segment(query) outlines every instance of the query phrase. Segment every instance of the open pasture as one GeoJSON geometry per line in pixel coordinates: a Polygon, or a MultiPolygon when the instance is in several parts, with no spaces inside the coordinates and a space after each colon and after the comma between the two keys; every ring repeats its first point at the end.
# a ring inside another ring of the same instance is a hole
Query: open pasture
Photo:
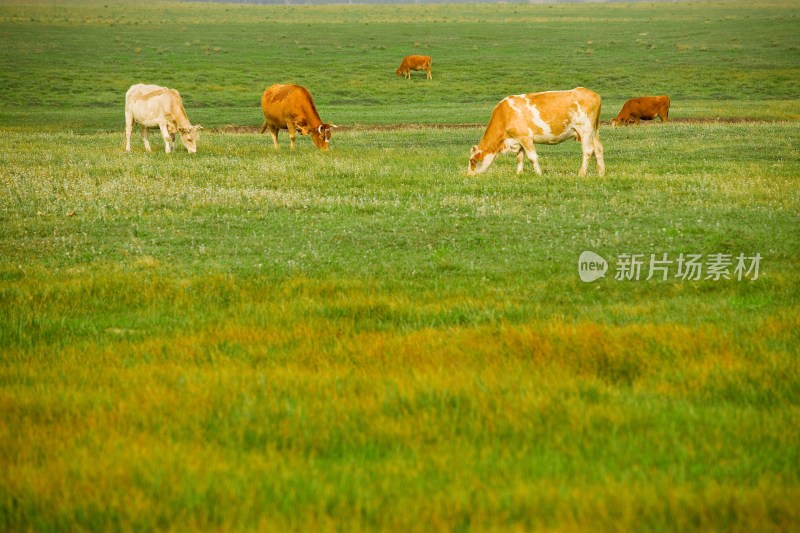
{"type": "Polygon", "coordinates": [[[789,3],[276,7],[152,2],[146,7],[100,3],[1,5],[0,192],[0,528],[11,530],[511,530],[793,530],[800,524],[800,367],[797,360],[800,323],[800,131],[798,127],[796,6],[789,3]],[[603,94],[605,120],[632,94],[669,93],[675,123],[600,129],[609,173],[579,178],[580,150],[576,142],[538,148],[544,176],[516,175],[513,156],[502,156],[481,176],[466,177],[469,149],[482,135],[482,127],[418,126],[485,123],[494,104],[509,93],[582,84],[603,94]],[[123,94],[139,80],[178,87],[192,122],[207,126],[194,156],[181,147],[168,156],[154,131],[148,155],[135,134],[131,154],[123,153],[123,94]],[[293,81],[310,87],[323,119],[343,124],[326,155],[301,136],[297,151],[273,150],[267,135],[227,132],[223,126],[258,127],[260,92],[272,81],[293,81]],[[615,280],[617,257],[622,254],[761,254],[759,279],[705,280],[615,280]],[[413,51],[433,56],[433,80],[396,78],[400,57],[413,51]],[[611,263],[605,279],[583,284],[578,277],[577,256],[589,249],[611,263]]]}
{"type": "Polygon", "coordinates": [[[742,117],[775,120],[800,118],[796,80],[800,78],[800,14],[795,2],[644,3],[573,5],[523,5],[265,6],[238,4],[152,2],[145,6],[121,2],[25,3],[0,6],[0,28],[4,45],[0,50],[0,120],[4,127],[29,127],[79,131],[120,131],[122,98],[129,86],[143,81],[179,89],[191,120],[211,128],[227,124],[260,126],[259,99],[266,86],[286,81],[309,87],[325,119],[342,125],[417,123],[486,123],[493,105],[509,94],[586,86],[604,98],[604,119],[613,117],[627,98],[649,94],[670,94],[675,118],[742,117]],[[410,82],[394,75],[406,54],[432,55],[433,81],[417,73],[410,82]]]}

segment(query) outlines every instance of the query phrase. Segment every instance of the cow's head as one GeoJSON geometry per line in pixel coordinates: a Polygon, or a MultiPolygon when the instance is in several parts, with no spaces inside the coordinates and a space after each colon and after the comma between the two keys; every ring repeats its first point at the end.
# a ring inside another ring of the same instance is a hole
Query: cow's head
{"type": "Polygon", "coordinates": [[[317,128],[310,131],[314,144],[321,150],[325,151],[329,150],[329,142],[332,135],[332,129],[338,127],[333,124],[322,123],[317,128]]]}
{"type": "Polygon", "coordinates": [[[197,141],[199,137],[199,132],[202,128],[202,126],[196,125],[185,128],[181,128],[179,129],[181,136],[181,141],[189,153],[196,153],[197,149],[197,141]]]}
{"type": "Polygon", "coordinates": [[[402,76],[404,74],[401,67],[396,70],[396,75],[398,76],[402,76]]]}
{"type": "Polygon", "coordinates": [[[467,175],[471,176],[479,174],[485,171],[491,164],[496,155],[497,154],[484,152],[475,144],[471,149],[467,175]]]}
{"type": "Polygon", "coordinates": [[[305,119],[294,122],[294,128],[302,134],[300,135],[308,135],[310,134],[314,143],[320,150],[327,151],[329,148],[329,141],[332,135],[332,129],[339,127],[335,125],[323,123],[316,128],[310,127],[305,119]]]}

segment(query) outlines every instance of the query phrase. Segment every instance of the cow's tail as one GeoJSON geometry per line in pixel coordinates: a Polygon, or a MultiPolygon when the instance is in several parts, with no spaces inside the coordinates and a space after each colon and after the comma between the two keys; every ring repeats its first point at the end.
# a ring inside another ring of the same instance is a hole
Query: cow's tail
{"type": "Polygon", "coordinates": [[[268,127],[268,122],[269,121],[265,120],[264,124],[263,124],[260,132],[261,134],[265,133],[268,127]]]}
{"type": "Polygon", "coordinates": [[[602,103],[601,99],[598,103],[598,107],[597,112],[594,123],[594,128],[595,134],[599,139],[599,130],[601,118],[602,103]]]}
{"type": "Polygon", "coordinates": [[[130,108],[131,93],[133,92],[133,87],[129,88],[125,95],[125,106],[126,110],[130,108]]]}

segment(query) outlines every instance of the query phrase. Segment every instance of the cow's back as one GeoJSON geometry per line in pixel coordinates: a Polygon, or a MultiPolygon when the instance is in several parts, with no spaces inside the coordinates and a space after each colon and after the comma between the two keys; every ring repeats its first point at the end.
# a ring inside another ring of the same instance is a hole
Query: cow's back
{"type": "Polygon", "coordinates": [[[185,115],[178,92],[169,88],[148,84],[138,84],[133,86],[126,92],[126,112],[131,113],[135,121],[149,127],[157,126],[160,118],[171,122],[185,115]]]}
{"type": "Polygon", "coordinates": [[[627,117],[637,117],[645,119],[652,119],[662,113],[668,112],[670,104],[670,98],[666,95],[660,96],[651,96],[639,97],[628,100],[623,106],[623,111],[627,117]]]}
{"type": "Polygon", "coordinates": [[[430,65],[431,61],[430,56],[416,55],[411,55],[405,57],[402,62],[402,67],[406,68],[415,69],[423,69],[430,65]]]}
{"type": "Polygon", "coordinates": [[[580,87],[572,90],[562,91],[551,91],[510,96],[500,102],[496,108],[492,120],[498,122],[497,127],[507,131],[514,137],[532,137],[536,143],[558,143],[574,135],[575,126],[579,122],[596,130],[599,124],[601,105],[601,99],[598,94],[590,90],[580,87]]]}
{"type": "Polygon", "coordinates": [[[135,102],[155,97],[157,96],[172,91],[166,87],[164,87],[152,84],[135,84],[130,87],[126,94],[126,104],[135,102]]]}
{"type": "Polygon", "coordinates": [[[289,121],[306,114],[310,114],[314,116],[302,118],[313,118],[319,121],[319,116],[310,93],[307,89],[301,86],[288,84],[276,84],[266,89],[262,96],[262,111],[268,123],[284,128],[289,121]]]}
{"type": "Polygon", "coordinates": [[[601,107],[601,97],[593,91],[582,87],[579,87],[571,90],[561,91],[550,91],[538,93],[533,93],[526,95],[539,109],[543,120],[547,123],[553,125],[564,122],[572,112],[583,112],[591,119],[599,118],[601,107]]]}

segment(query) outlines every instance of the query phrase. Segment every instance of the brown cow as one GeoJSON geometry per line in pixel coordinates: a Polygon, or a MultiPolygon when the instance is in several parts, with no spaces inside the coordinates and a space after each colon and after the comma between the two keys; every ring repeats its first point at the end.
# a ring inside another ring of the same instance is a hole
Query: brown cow
{"type": "Polygon", "coordinates": [[[283,129],[288,130],[292,149],[295,149],[295,132],[299,131],[301,135],[310,134],[314,143],[320,150],[327,151],[333,128],[337,125],[322,122],[311,95],[305,87],[288,84],[275,84],[265,90],[262,96],[262,109],[265,119],[261,132],[269,130],[273,138],[275,148],[278,148],[278,132],[283,129]]]}
{"type": "Polygon", "coordinates": [[[662,123],[668,121],[670,102],[669,96],[665,95],[659,96],[649,96],[630,99],[624,104],[618,116],[611,121],[613,126],[620,125],[626,125],[632,122],[638,126],[640,120],[652,120],[659,116],[662,123]]]}
{"type": "Polygon", "coordinates": [[[601,97],[589,89],[579,87],[572,90],[543,92],[508,96],[494,108],[490,121],[479,144],[472,147],[467,175],[479,174],[489,167],[497,154],[509,152],[517,153],[517,174],[522,173],[525,155],[531,160],[537,175],[542,173],[533,143],[557,144],[573,137],[582,144],[583,161],[578,175],[586,175],[589,159],[594,154],[599,175],[605,175],[603,149],[598,132],[601,108],[601,97]]]}
{"type": "Polygon", "coordinates": [[[396,75],[405,77],[411,79],[410,70],[419,71],[423,70],[427,72],[427,76],[426,79],[432,79],[431,70],[431,56],[415,55],[410,55],[403,58],[401,65],[396,71],[396,75]]]}

